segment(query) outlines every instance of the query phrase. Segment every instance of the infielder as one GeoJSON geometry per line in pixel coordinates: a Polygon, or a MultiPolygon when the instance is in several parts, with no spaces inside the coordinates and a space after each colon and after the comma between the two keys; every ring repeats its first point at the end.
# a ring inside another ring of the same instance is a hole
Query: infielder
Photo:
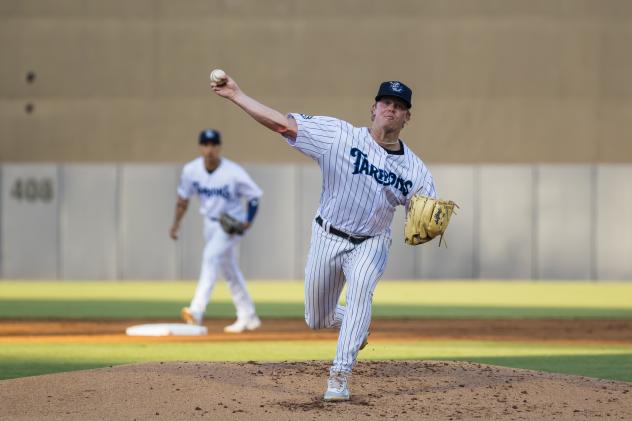
{"type": "Polygon", "coordinates": [[[221,270],[228,284],[237,313],[237,321],[223,329],[227,332],[236,333],[256,329],[262,324],[256,313],[254,304],[246,286],[245,280],[237,264],[235,249],[241,238],[240,234],[230,234],[224,230],[220,221],[225,215],[229,215],[238,221],[241,233],[252,224],[262,192],[242,167],[232,161],[220,156],[221,140],[219,131],[209,129],[201,132],[199,138],[201,156],[186,164],[183,169],[177,192],[177,201],[174,221],[170,231],[171,238],[176,240],[180,226],[180,222],[187,210],[190,198],[197,194],[200,202],[199,212],[204,218],[204,230],[205,246],[203,252],[200,275],[195,294],[189,307],[184,307],[181,312],[182,318],[189,324],[201,325],[212,291],[221,270]],[[243,198],[248,202],[246,213],[242,202],[243,198]]]}
{"type": "Polygon", "coordinates": [[[335,328],[340,329],[335,358],[331,367],[324,399],[330,401],[349,399],[348,379],[358,353],[366,344],[370,322],[373,291],[385,268],[391,242],[391,223],[397,205],[408,206],[412,195],[416,193],[436,198],[433,178],[425,165],[398,137],[410,117],[412,91],[400,81],[389,81],[381,84],[374,102],[370,109],[371,122],[369,127],[357,127],[336,118],[298,114],[285,115],[260,103],[246,95],[230,77],[224,75],[223,80],[212,82],[211,87],[215,93],[234,102],[259,123],[285,137],[289,145],[315,160],[321,168],[323,188],[318,209],[312,227],[311,243],[305,271],[305,320],[311,329],[335,328]],[[347,285],[346,308],[338,304],[345,281],[347,285]]]}

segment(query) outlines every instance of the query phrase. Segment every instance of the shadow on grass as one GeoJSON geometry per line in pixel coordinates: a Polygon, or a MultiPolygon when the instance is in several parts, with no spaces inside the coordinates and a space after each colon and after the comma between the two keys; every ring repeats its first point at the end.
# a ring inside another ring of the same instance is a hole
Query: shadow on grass
{"type": "Polygon", "coordinates": [[[0,380],[6,380],[16,378],[49,374],[106,367],[116,365],[105,361],[81,362],[74,362],[70,361],[66,362],[52,361],[45,362],[39,361],[18,360],[9,362],[5,361],[0,361],[0,380]]]}
{"type": "MultiPolygon", "coordinates": [[[[179,317],[180,309],[189,303],[173,301],[95,300],[80,301],[76,300],[0,300],[0,318],[57,319],[83,318],[88,319],[174,319],[179,317]]],[[[501,307],[479,306],[425,306],[419,305],[373,304],[373,317],[382,318],[593,318],[632,319],[632,309],[570,308],[538,307],[501,307]]],[[[262,302],[256,304],[259,316],[269,318],[303,318],[304,308],[302,303],[278,303],[262,302]]],[[[211,302],[208,307],[206,318],[235,318],[235,310],[232,302],[211,302]]]]}
{"type": "Polygon", "coordinates": [[[557,355],[553,356],[487,357],[459,357],[458,361],[467,361],[513,368],[518,368],[555,373],[575,375],[605,379],[632,382],[632,353],[627,354],[589,355],[557,355]]]}
{"type": "MultiPolygon", "coordinates": [[[[545,356],[513,357],[458,357],[458,361],[467,361],[513,368],[520,368],[546,372],[585,376],[604,379],[632,382],[632,354],[615,354],[611,355],[567,355],[545,356]]],[[[138,358],[126,362],[119,359],[114,363],[110,360],[95,358],[89,361],[43,361],[20,357],[7,360],[0,360],[0,380],[46,374],[97,368],[128,363],[138,362],[138,358]]],[[[447,357],[439,360],[448,360],[451,358],[447,357]]]]}

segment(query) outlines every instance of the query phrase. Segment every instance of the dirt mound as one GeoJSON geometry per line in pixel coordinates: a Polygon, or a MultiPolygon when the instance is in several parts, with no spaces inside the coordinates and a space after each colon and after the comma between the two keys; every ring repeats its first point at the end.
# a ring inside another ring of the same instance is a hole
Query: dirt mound
{"type": "Polygon", "coordinates": [[[155,419],[184,420],[202,418],[228,420],[323,420],[328,419],[361,420],[372,418],[415,420],[516,419],[590,419],[597,417],[632,420],[632,383],[619,382],[459,362],[398,361],[394,362],[359,362],[351,379],[352,401],[341,403],[322,402],[328,362],[272,363],[221,363],[181,362],[137,364],[0,381],[0,419],[155,419]]]}

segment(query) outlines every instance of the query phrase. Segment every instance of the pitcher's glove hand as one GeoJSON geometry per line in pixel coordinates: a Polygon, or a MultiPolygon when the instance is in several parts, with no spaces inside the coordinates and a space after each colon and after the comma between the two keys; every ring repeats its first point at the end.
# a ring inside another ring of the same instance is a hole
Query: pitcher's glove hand
{"type": "Polygon", "coordinates": [[[243,235],[247,227],[246,223],[240,221],[226,213],[223,213],[220,217],[219,221],[222,228],[227,234],[232,235],[236,234],[239,235],[243,235]]]}
{"type": "Polygon", "coordinates": [[[414,195],[410,200],[405,227],[405,243],[411,245],[416,245],[425,243],[431,240],[437,236],[441,236],[439,246],[446,230],[455,207],[459,207],[452,201],[442,200],[420,195],[414,195]]]}

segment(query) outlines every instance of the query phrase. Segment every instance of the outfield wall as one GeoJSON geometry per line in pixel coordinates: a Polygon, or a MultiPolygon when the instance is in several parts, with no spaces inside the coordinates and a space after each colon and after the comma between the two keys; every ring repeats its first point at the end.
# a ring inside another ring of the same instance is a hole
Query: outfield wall
{"type": "MultiPolygon", "coordinates": [[[[632,280],[632,165],[431,165],[441,197],[453,199],[460,205],[446,236],[448,248],[437,248],[437,241],[415,248],[403,245],[404,210],[400,207],[395,216],[391,257],[384,277],[388,279],[443,278],[490,279],[567,279],[632,280]]],[[[0,276],[7,279],[195,279],[198,275],[202,245],[202,221],[194,201],[185,219],[180,240],[174,243],[167,235],[173,218],[177,182],[181,166],[177,164],[6,164],[1,166],[0,276]]],[[[301,279],[308,249],[310,226],[319,200],[320,176],[317,166],[250,164],[244,166],[265,192],[256,223],[240,246],[241,267],[248,278],[269,279],[301,279]]]]}

